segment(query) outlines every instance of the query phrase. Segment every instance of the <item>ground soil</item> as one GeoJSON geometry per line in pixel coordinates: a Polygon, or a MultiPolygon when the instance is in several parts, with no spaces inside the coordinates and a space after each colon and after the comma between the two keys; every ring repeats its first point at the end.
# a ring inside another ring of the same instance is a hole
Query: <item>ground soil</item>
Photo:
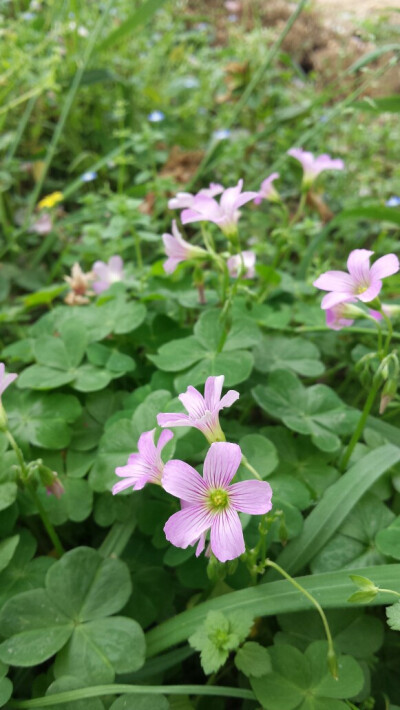
{"type": "Polygon", "coordinates": [[[382,14],[386,14],[392,10],[400,10],[400,0],[314,0],[313,4],[316,10],[331,20],[340,19],[345,19],[350,22],[355,19],[367,19],[371,16],[375,17],[382,14]]]}

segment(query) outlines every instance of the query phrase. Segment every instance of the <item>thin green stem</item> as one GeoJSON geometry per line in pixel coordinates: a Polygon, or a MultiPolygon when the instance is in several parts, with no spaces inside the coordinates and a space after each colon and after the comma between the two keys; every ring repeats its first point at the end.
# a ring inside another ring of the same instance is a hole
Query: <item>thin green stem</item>
{"type": "Polygon", "coordinates": [[[242,459],[241,462],[252,474],[256,479],[261,480],[262,480],[262,478],[255,468],[252,466],[244,455],[242,455],[242,459]]]}
{"type": "Polygon", "coordinates": [[[29,700],[12,700],[8,702],[9,707],[18,710],[28,710],[35,708],[41,708],[84,699],[120,694],[182,695],[200,695],[230,697],[244,699],[255,700],[254,694],[249,690],[222,686],[218,687],[203,685],[173,685],[167,686],[111,684],[79,689],[57,693],[40,698],[36,698],[29,700]]]}
{"type": "Polygon", "coordinates": [[[341,461],[340,470],[343,472],[346,468],[356,445],[363,432],[367,419],[371,410],[377,394],[381,385],[381,381],[378,377],[371,388],[359,421],[341,461]]]}
{"type": "Polygon", "coordinates": [[[119,558],[129,541],[133,533],[136,526],[136,521],[132,518],[124,522],[115,522],[108,532],[105,538],[98,549],[98,551],[102,556],[107,557],[115,556],[119,558]]]}
{"type": "Polygon", "coordinates": [[[393,334],[393,327],[392,323],[390,319],[385,313],[382,307],[381,307],[380,311],[384,319],[387,326],[388,330],[384,347],[383,353],[383,357],[386,357],[388,353],[390,344],[393,334]]]}
{"type": "Polygon", "coordinates": [[[328,643],[328,663],[331,673],[335,679],[338,679],[338,673],[336,657],[331,632],[325,613],[317,600],[282,568],[275,562],[269,559],[265,560],[265,565],[273,568],[286,579],[308,599],[311,601],[321,617],[328,643]]]}
{"type": "Polygon", "coordinates": [[[393,595],[400,598],[400,593],[397,592],[393,590],[383,588],[379,588],[379,592],[382,592],[393,595]]]}
{"type": "Polygon", "coordinates": [[[46,512],[35,489],[32,485],[28,485],[28,489],[33,500],[37,508],[42,521],[48,535],[55,548],[58,557],[61,557],[65,551],[63,547],[59,537],[46,512]]]}
{"type": "Polygon", "coordinates": [[[301,218],[303,215],[304,209],[306,202],[308,191],[304,190],[303,190],[301,194],[301,195],[298,207],[294,215],[290,221],[290,226],[292,226],[298,222],[301,218]]]}
{"type": "Polygon", "coordinates": [[[22,474],[26,479],[27,473],[27,469],[25,461],[22,453],[13,436],[9,430],[5,431],[6,436],[14,451],[16,455],[21,469],[22,474]]]}

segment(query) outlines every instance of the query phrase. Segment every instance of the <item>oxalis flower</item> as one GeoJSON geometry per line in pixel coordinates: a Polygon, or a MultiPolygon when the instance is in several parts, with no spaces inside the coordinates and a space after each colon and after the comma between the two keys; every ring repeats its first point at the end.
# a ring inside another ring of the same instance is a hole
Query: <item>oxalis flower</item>
{"type": "Polygon", "coordinates": [[[157,415],[157,422],[159,426],[164,427],[189,426],[199,429],[205,436],[210,443],[218,441],[225,441],[225,437],[219,422],[219,413],[222,408],[231,406],[239,397],[239,392],[230,389],[221,399],[222,388],[224,381],[224,375],[208,377],[205,384],[204,397],[192,386],[188,386],[186,393],[179,394],[179,398],[189,414],[171,413],[161,413],[157,415]]]}
{"type": "Polygon", "coordinates": [[[213,222],[219,226],[226,236],[233,236],[237,231],[237,225],[240,215],[239,208],[246,203],[257,197],[259,193],[248,191],[242,193],[243,180],[240,180],[236,186],[225,189],[221,196],[219,204],[214,198],[199,194],[194,199],[190,209],[186,209],[182,212],[181,219],[183,224],[204,221],[209,221],[213,222]]]}
{"type": "Polygon", "coordinates": [[[300,162],[303,168],[303,185],[311,185],[320,173],[325,170],[343,170],[345,166],[343,161],[340,159],[332,159],[328,154],[324,154],[314,157],[313,153],[305,151],[301,148],[293,148],[287,151],[288,155],[294,158],[300,162]]]}
{"type": "Polygon", "coordinates": [[[227,264],[229,273],[232,278],[237,278],[243,270],[242,276],[247,279],[255,277],[255,268],[256,256],[254,252],[249,250],[250,251],[244,251],[239,254],[232,256],[227,260],[227,264]]]}
{"type": "Polygon", "coordinates": [[[266,481],[249,480],[230,485],[242,459],[241,449],[237,444],[222,442],[212,443],[205,460],[202,477],[194,468],[180,460],[171,460],[165,465],[162,480],[162,484],[165,490],[185,502],[184,507],[169,518],[164,527],[166,538],[176,547],[185,548],[198,542],[196,557],[202,552],[205,546],[205,533],[210,529],[210,543],[211,551],[219,561],[224,562],[235,558],[246,552],[242,528],[237,511],[256,515],[268,513],[272,506],[272,489],[266,481]]]}
{"type": "MultiPolygon", "coordinates": [[[[325,310],[326,318],[326,325],[334,330],[340,330],[345,327],[350,327],[356,318],[365,317],[367,314],[359,307],[352,305],[358,301],[354,297],[344,302],[336,304],[332,308],[328,308],[325,310]]],[[[379,311],[368,309],[368,315],[378,321],[382,320],[383,316],[379,311]]]]}
{"type": "Polygon", "coordinates": [[[140,490],[148,483],[160,484],[164,466],[161,457],[161,452],[164,447],[173,437],[173,432],[166,430],[161,433],[157,445],[155,445],[154,440],[155,429],[142,433],[138,441],[138,453],[133,453],[129,456],[127,465],[115,468],[115,474],[123,479],[114,485],[111,493],[116,494],[123,490],[131,487],[135,490],[140,490]]]}
{"type": "Polygon", "coordinates": [[[317,288],[331,292],[324,296],[321,306],[325,310],[354,298],[366,303],[376,299],[382,287],[382,279],[396,273],[399,269],[399,260],[395,254],[389,254],[380,258],[370,267],[369,262],[370,256],[375,252],[363,249],[356,249],[351,252],[347,261],[348,272],[338,271],[329,271],[319,276],[313,284],[317,288]]]}
{"type": "Polygon", "coordinates": [[[91,269],[95,279],[92,287],[95,293],[99,294],[108,289],[112,284],[123,280],[124,275],[123,270],[123,261],[121,257],[117,255],[110,257],[108,264],[101,261],[96,261],[91,269]]]}
{"type": "Polygon", "coordinates": [[[0,399],[1,401],[1,396],[8,387],[18,376],[16,373],[11,373],[5,374],[5,367],[4,363],[0,362],[0,399]]]}
{"type": "Polygon", "coordinates": [[[254,200],[254,204],[259,205],[263,199],[273,202],[279,202],[280,198],[279,194],[272,183],[281,176],[278,172],[274,172],[264,180],[261,184],[259,192],[258,191],[257,196],[254,200]]]}
{"type": "Polygon", "coordinates": [[[164,233],[162,237],[168,259],[164,262],[163,267],[166,273],[171,274],[176,268],[179,263],[188,260],[198,258],[203,258],[207,257],[207,252],[200,247],[195,246],[185,241],[179,231],[175,219],[172,223],[172,235],[168,233],[164,233]]]}
{"type": "Polygon", "coordinates": [[[212,198],[220,194],[224,191],[224,187],[222,185],[214,183],[210,183],[209,188],[202,188],[195,196],[191,193],[185,192],[178,192],[175,196],[168,201],[168,205],[169,209],[183,209],[191,207],[194,201],[197,196],[201,195],[212,198]]]}

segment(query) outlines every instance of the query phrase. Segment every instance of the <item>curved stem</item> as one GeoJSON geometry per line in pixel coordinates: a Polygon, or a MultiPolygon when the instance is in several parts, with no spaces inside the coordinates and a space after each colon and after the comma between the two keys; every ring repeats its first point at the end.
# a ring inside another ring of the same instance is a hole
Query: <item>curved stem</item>
{"type": "Polygon", "coordinates": [[[360,418],[356,428],[352,436],[341,461],[340,470],[343,472],[346,468],[356,445],[361,436],[368,417],[371,410],[377,394],[381,385],[381,382],[378,378],[373,385],[366,401],[360,418]]]}
{"type": "Polygon", "coordinates": [[[330,628],[325,613],[317,600],[282,568],[276,563],[268,559],[265,562],[266,566],[272,567],[286,579],[308,599],[313,603],[321,618],[327,638],[328,646],[328,664],[332,675],[337,681],[338,677],[338,672],[336,656],[334,649],[332,636],[330,630],[330,628]]]}
{"type": "Polygon", "coordinates": [[[255,468],[252,466],[244,455],[242,455],[242,459],[241,462],[252,474],[256,479],[261,480],[262,480],[262,478],[255,468]]]}

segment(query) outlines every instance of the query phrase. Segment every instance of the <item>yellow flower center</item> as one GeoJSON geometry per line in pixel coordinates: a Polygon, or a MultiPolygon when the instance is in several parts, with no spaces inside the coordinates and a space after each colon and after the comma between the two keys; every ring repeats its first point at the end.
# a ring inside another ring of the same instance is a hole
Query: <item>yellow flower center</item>
{"type": "Polygon", "coordinates": [[[208,500],[209,504],[211,510],[216,511],[224,510],[228,506],[229,502],[229,495],[227,491],[223,489],[215,489],[209,492],[208,500]]]}

